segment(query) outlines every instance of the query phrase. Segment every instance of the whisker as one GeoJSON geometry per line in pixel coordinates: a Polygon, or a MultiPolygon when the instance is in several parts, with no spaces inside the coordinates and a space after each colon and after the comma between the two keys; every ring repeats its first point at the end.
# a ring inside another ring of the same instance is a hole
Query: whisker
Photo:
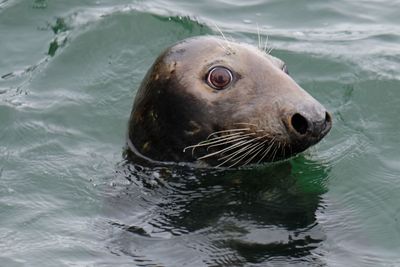
{"type": "Polygon", "coordinates": [[[207,146],[207,150],[211,149],[213,147],[222,146],[220,145],[228,144],[234,142],[240,141],[244,139],[248,139],[249,137],[250,136],[255,134],[253,133],[249,133],[251,134],[248,134],[236,137],[234,139],[230,140],[222,141],[223,142],[219,141],[221,143],[217,143],[212,145],[208,147],[207,146]]]}
{"type": "Polygon", "coordinates": [[[275,138],[273,137],[270,142],[269,146],[267,147],[266,147],[265,151],[262,156],[257,163],[257,164],[261,162],[268,153],[269,153],[272,148],[273,147],[275,138]]]}
{"type": "Polygon", "coordinates": [[[206,140],[194,145],[189,146],[184,148],[183,152],[187,151],[186,150],[191,148],[192,150],[192,157],[194,154],[194,152],[196,148],[208,146],[207,150],[211,147],[218,146],[229,143],[236,142],[240,140],[242,140],[246,138],[250,135],[255,135],[252,133],[243,135],[239,133],[232,136],[210,140],[206,140]]]}
{"type": "Polygon", "coordinates": [[[238,143],[236,143],[228,147],[217,151],[206,155],[199,158],[198,158],[199,160],[211,157],[218,154],[234,149],[243,145],[245,145],[246,141],[242,141],[238,143]]]}
{"type": "MultiPolygon", "coordinates": [[[[239,163],[255,150],[259,152],[257,152],[258,154],[261,149],[262,151],[262,144],[266,142],[265,141],[260,144],[259,142],[258,142],[247,148],[246,147],[246,151],[248,148],[248,150],[245,154],[241,155],[238,159],[233,158],[229,161],[232,161],[237,160],[234,163],[228,167],[232,167],[239,163]]],[[[242,166],[246,165],[248,163],[244,163],[242,166]]]]}
{"type": "Polygon", "coordinates": [[[267,34],[266,39],[266,40],[264,44],[264,48],[263,51],[268,54],[267,51],[268,45],[269,37],[267,34]]]}
{"type": "MultiPolygon", "coordinates": [[[[228,158],[226,157],[235,156],[238,154],[239,154],[245,150],[245,148],[242,148],[237,151],[234,151],[233,153],[226,155],[218,159],[218,160],[222,160],[228,158]]],[[[254,144],[251,144],[251,143],[256,142],[257,142],[257,140],[261,137],[257,137],[259,138],[249,140],[246,144],[250,143],[250,148],[249,146],[248,148],[246,145],[246,149],[250,149],[254,144]]],[[[230,159],[232,159],[231,157],[230,159]]]]}
{"type": "MultiPolygon", "coordinates": [[[[284,142],[279,142],[275,136],[270,139],[268,135],[266,134],[256,137],[260,133],[265,132],[265,130],[261,129],[260,130],[256,124],[245,122],[239,122],[233,124],[248,126],[214,132],[208,135],[207,139],[196,144],[185,147],[183,150],[185,153],[188,149],[192,149],[192,156],[194,156],[195,150],[199,148],[203,148],[202,152],[207,151],[205,154],[197,158],[198,160],[202,160],[214,157],[214,159],[220,162],[216,167],[225,166],[229,167],[249,165],[253,162],[257,164],[262,162],[266,157],[268,161],[273,161],[278,157],[285,157],[286,150],[292,154],[292,147],[284,142]]],[[[264,45],[266,47],[268,40],[267,40],[264,45]]],[[[260,35],[260,37],[260,43],[262,40],[260,35]]]]}
{"type": "Polygon", "coordinates": [[[215,22],[214,21],[214,25],[217,29],[225,41],[227,46],[226,46],[225,50],[227,51],[225,52],[229,52],[230,48],[231,50],[229,43],[229,42],[225,35],[224,34],[215,22]]]}
{"type": "Polygon", "coordinates": [[[275,157],[276,158],[278,150],[279,150],[280,142],[275,142],[275,147],[272,154],[272,158],[271,161],[274,161],[275,157]]]}
{"type": "Polygon", "coordinates": [[[217,38],[217,42],[220,47],[225,51],[228,51],[228,48],[223,45],[222,42],[220,42],[217,38]]]}
{"type": "Polygon", "coordinates": [[[261,143],[260,143],[256,150],[251,158],[250,158],[243,164],[245,165],[249,164],[261,151],[263,151],[264,144],[269,141],[267,140],[265,140],[261,143]]]}
{"type": "Polygon", "coordinates": [[[252,133],[242,134],[244,133],[240,132],[238,133],[228,135],[224,135],[205,140],[200,142],[199,144],[213,144],[213,143],[222,141],[227,140],[234,138],[244,136],[246,136],[252,133]]]}
{"type": "Polygon", "coordinates": [[[184,152],[188,149],[198,147],[204,146],[218,142],[224,141],[228,139],[230,139],[230,137],[240,136],[243,135],[240,131],[239,133],[235,133],[227,135],[219,136],[209,139],[214,133],[210,135],[209,136],[206,140],[202,141],[197,144],[188,146],[184,148],[183,152],[184,152]]]}
{"type": "Polygon", "coordinates": [[[215,135],[228,132],[246,131],[250,130],[250,128],[241,128],[243,129],[239,129],[223,130],[211,133],[207,138],[208,140],[211,136],[215,135]]]}
{"type": "Polygon", "coordinates": [[[274,49],[275,48],[271,46],[269,50],[268,49],[267,54],[271,54],[274,49]]]}
{"type": "MultiPolygon", "coordinates": [[[[230,157],[223,162],[216,166],[219,167],[232,160],[232,158],[233,158],[238,154],[239,154],[245,150],[247,150],[250,146],[251,148],[252,144],[248,144],[248,145],[242,148],[238,151],[234,152],[232,156],[232,153],[228,155],[232,157],[230,157]]],[[[234,166],[232,165],[233,166],[228,166],[230,167],[234,166]]],[[[220,160],[219,158],[218,160],[220,160]]]]}
{"type": "Polygon", "coordinates": [[[276,156],[280,146],[280,142],[278,142],[278,146],[275,146],[275,148],[272,156],[272,160],[270,161],[274,161],[274,160],[276,156]]]}

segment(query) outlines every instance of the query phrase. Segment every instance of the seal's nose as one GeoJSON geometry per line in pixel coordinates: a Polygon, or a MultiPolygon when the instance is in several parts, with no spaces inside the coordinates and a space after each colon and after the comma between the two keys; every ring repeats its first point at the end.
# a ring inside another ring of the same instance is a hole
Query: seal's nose
{"type": "Polygon", "coordinates": [[[330,130],[332,126],[332,122],[331,115],[326,111],[322,112],[304,113],[302,114],[297,112],[288,118],[288,129],[289,133],[297,137],[296,139],[301,139],[310,143],[315,143],[322,139],[330,130]]]}

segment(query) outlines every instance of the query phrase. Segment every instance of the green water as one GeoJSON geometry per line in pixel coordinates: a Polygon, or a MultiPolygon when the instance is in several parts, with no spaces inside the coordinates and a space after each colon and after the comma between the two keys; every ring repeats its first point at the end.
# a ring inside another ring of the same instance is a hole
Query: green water
{"type": "Polygon", "coordinates": [[[102,1],[1,0],[0,8],[0,266],[400,266],[400,145],[399,138],[400,74],[400,2],[367,0],[311,1],[267,0],[235,1],[102,1]],[[236,40],[258,45],[258,30],[274,49],[272,54],[285,60],[293,78],[332,112],[335,123],[330,134],[318,145],[288,162],[256,169],[228,172],[205,172],[175,168],[146,169],[124,162],[122,155],[128,118],[136,89],[151,63],[164,48],[179,40],[194,35],[219,34],[214,25],[236,40]]]}

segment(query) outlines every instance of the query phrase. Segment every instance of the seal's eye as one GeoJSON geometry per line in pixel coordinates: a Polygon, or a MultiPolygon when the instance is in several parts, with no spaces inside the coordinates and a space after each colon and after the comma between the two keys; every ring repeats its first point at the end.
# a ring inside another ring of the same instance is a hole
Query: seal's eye
{"type": "Polygon", "coordinates": [[[232,72],[228,69],[224,67],[213,67],[208,73],[206,77],[206,82],[207,80],[208,85],[215,89],[220,90],[227,88],[230,84],[232,82],[233,78],[232,72]]]}

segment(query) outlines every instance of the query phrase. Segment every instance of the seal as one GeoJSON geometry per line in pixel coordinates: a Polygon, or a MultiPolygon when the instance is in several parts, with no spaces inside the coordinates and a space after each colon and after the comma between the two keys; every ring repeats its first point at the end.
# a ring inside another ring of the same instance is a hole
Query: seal
{"type": "Polygon", "coordinates": [[[285,63],[281,60],[249,44],[239,43],[212,36],[201,36],[183,40],[165,50],[155,61],[142,82],[135,98],[128,126],[128,148],[136,156],[149,160],[160,162],[194,162],[210,166],[227,167],[236,167],[285,159],[297,154],[320,141],[329,131],[332,126],[331,116],[322,105],[298,85],[289,75],[285,63]]]}

